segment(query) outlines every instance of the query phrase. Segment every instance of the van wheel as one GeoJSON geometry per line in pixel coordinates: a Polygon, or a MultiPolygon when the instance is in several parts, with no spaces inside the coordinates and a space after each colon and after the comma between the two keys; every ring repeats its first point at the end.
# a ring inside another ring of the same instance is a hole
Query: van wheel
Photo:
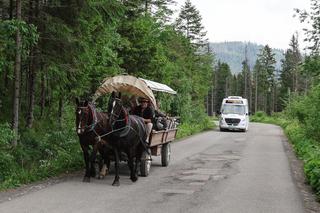
{"type": "Polygon", "coordinates": [[[226,129],[220,127],[220,131],[222,132],[226,131],[226,129]]]}

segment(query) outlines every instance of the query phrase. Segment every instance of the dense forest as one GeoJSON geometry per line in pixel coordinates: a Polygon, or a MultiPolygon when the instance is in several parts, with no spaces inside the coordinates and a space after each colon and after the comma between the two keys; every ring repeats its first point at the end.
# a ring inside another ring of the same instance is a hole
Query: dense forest
{"type": "MultiPolygon", "coordinates": [[[[246,56],[247,57],[248,63],[251,70],[253,69],[259,53],[264,46],[252,42],[230,41],[224,42],[210,42],[210,48],[213,52],[217,61],[220,60],[220,61],[228,64],[233,74],[237,74],[241,72],[242,68],[242,63],[246,56]]],[[[284,51],[280,49],[273,48],[272,51],[275,55],[276,62],[275,67],[276,71],[281,69],[281,60],[284,59],[284,51]]]]}
{"type": "MultiPolygon", "coordinates": [[[[189,134],[207,127],[209,123],[205,113],[204,102],[209,86],[212,73],[213,55],[204,49],[207,44],[206,33],[202,25],[199,11],[187,0],[182,7],[176,20],[171,20],[173,0],[110,0],[106,1],[94,0],[6,0],[0,2],[0,92],[0,107],[1,111],[0,122],[0,188],[16,185],[60,173],[67,170],[79,168],[83,165],[81,151],[75,131],[75,97],[90,98],[105,77],[124,73],[168,84],[179,93],[174,97],[158,96],[162,104],[161,108],[171,114],[181,116],[182,124],[180,134],[189,134]]],[[[97,106],[103,110],[107,102],[99,101],[97,106]]]]}

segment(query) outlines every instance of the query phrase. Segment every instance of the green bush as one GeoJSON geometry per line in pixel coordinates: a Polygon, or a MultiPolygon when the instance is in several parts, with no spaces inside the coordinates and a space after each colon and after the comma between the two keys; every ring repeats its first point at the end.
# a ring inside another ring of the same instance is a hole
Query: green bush
{"type": "Polygon", "coordinates": [[[177,133],[177,139],[192,135],[200,132],[206,130],[214,128],[214,123],[212,119],[206,116],[203,120],[196,122],[185,122],[180,125],[177,133]]]}
{"type": "Polygon", "coordinates": [[[69,125],[62,128],[52,128],[52,130],[37,128],[37,131],[30,129],[22,130],[18,146],[13,149],[10,145],[13,135],[8,124],[0,126],[0,189],[10,188],[60,174],[66,172],[76,170],[83,167],[83,161],[82,152],[73,126],[69,125]]]}
{"type": "Polygon", "coordinates": [[[305,129],[306,131],[306,135],[311,138],[317,141],[320,141],[320,89],[320,85],[318,85],[311,90],[307,96],[300,96],[291,101],[285,111],[286,114],[289,118],[294,119],[298,119],[298,120],[305,129]]]}
{"type": "Polygon", "coordinates": [[[11,152],[11,148],[10,144],[14,137],[14,135],[12,131],[9,126],[10,125],[6,123],[4,124],[0,124],[0,182],[4,180],[6,176],[10,174],[15,170],[14,157],[11,152]]]}
{"type": "Polygon", "coordinates": [[[309,138],[306,133],[306,129],[302,127],[296,119],[290,123],[285,129],[286,134],[287,134],[289,139],[292,143],[295,150],[300,159],[302,159],[304,163],[304,171],[309,182],[312,187],[315,191],[318,197],[320,198],[320,146],[319,142],[309,138]]]}

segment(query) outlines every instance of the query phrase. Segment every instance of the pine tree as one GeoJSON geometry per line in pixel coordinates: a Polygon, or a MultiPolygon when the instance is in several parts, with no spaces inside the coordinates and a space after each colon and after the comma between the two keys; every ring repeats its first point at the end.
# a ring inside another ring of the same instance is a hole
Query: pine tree
{"type": "MultiPolygon", "coordinates": [[[[281,89],[280,96],[282,100],[286,100],[291,93],[291,92],[295,92],[295,93],[306,90],[305,89],[305,81],[303,77],[300,73],[300,68],[299,66],[302,61],[302,57],[299,49],[298,40],[297,36],[293,35],[289,44],[290,48],[285,52],[284,56],[285,56],[283,60],[281,62],[282,70],[280,75],[281,83],[281,89]]],[[[284,102],[280,103],[283,107],[284,102]]]]}
{"type": "Polygon", "coordinates": [[[311,0],[311,11],[296,9],[297,14],[299,14],[300,20],[302,22],[311,23],[311,29],[307,29],[307,28],[304,29],[306,36],[306,40],[311,43],[311,46],[307,47],[312,51],[312,54],[316,55],[320,55],[320,1],[318,0],[311,0]]]}
{"type": "Polygon", "coordinates": [[[273,53],[271,48],[267,45],[261,50],[261,51],[258,57],[261,69],[259,75],[259,86],[263,92],[264,97],[263,104],[264,105],[263,109],[269,114],[270,114],[274,111],[274,107],[275,99],[274,101],[275,82],[275,62],[276,64],[275,58],[275,54],[273,53]]]}
{"type": "Polygon", "coordinates": [[[245,48],[245,59],[242,63],[242,71],[240,76],[239,76],[242,80],[241,82],[243,86],[243,87],[239,95],[241,95],[247,99],[249,100],[249,105],[251,109],[251,91],[252,87],[251,78],[251,72],[249,63],[247,53],[247,45],[245,48]]]}
{"type": "Polygon", "coordinates": [[[261,109],[259,108],[258,107],[259,102],[258,101],[259,97],[261,98],[261,96],[259,96],[259,86],[260,86],[259,81],[260,80],[259,76],[261,72],[261,66],[259,60],[256,60],[256,61],[253,71],[253,76],[254,78],[253,83],[254,95],[255,93],[254,98],[254,112],[256,112],[261,109]]]}
{"type": "Polygon", "coordinates": [[[151,6],[149,8],[149,13],[153,15],[157,20],[163,24],[169,23],[170,19],[171,21],[171,16],[172,16],[174,12],[172,8],[170,6],[176,3],[175,0],[146,0],[145,1],[150,3],[147,4],[151,6]]]}
{"type": "Polygon", "coordinates": [[[174,11],[169,7],[172,5],[176,3],[176,1],[174,0],[156,0],[155,3],[156,7],[155,17],[159,19],[163,22],[165,23],[170,21],[174,11]]]}
{"type": "Polygon", "coordinates": [[[216,109],[220,109],[221,103],[223,99],[224,98],[230,95],[233,95],[231,94],[232,90],[233,80],[234,79],[231,73],[229,65],[225,63],[218,61],[216,71],[216,79],[217,77],[215,88],[216,92],[215,103],[215,107],[216,109]]]}
{"type": "Polygon", "coordinates": [[[300,21],[311,25],[310,28],[304,28],[306,37],[305,40],[309,42],[310,44],[308,48],[310,51],[311,49],[311,55],[305,57],[305,60],[302,68],[305,75],[315,77],[313,82],[311,83],[319,83],[320,69],[320,1],[318,0],[311,0],[311,11],[296,9],[296,11],[300,18],[300,21]]]}
{"type": "Polygon", "coordinates": [[[201,22],[202,18],[199,12],[195,6],[191,4],[191,0],[186,0],[185,4],[183,5],[179,14],[179,16],[176,21],[176,29],[182,33],[194,44],[196,48],[205,46],[207,43],[207,39],[205,38],[206,34],[203,27],[201,22]]]}

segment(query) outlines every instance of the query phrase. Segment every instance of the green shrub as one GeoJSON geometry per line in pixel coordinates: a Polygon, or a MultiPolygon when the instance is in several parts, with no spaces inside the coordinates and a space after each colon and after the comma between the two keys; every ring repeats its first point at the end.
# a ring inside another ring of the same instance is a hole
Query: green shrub
{"type": "Polygon", "coordinates": [[[6,124],[0,124],[0,182],[4,180],[6,176],[10,174],[15,170],[14,157],[11,152],[11,146],[10,144],[14,137],[13,131],[10,128],[9,124],[5,123],[6,124]]]}
{"type": "Polygon", "coordinates": [[[196,122],[185,122],[180,125],[177,133],[177,139],[181,138],[198,133],[202,131],[214,128],[214,123],[212,119],[206,116],[202,121],[196,122]]]}
{"type": "Polygon", "coordinates": [[[298,119],[301,125],[305,128],[307,136],[317,141],[320,141],[320,89],[320,85],[318,85],[311,90],[307,96],[303,96],[295,97],[289,104],[285,111],[286,114],[289,118],[294,119],[298,119]]]}
{"type": "Polygon", "coordinates": [[[10,145],[13,135],[8,125],[0,125],[0,189],[10,188],[60,174],[66,172],[76,170],[83,167],[83,160],[82,153],[74,128],[71,124],[59,129],[54,126],[51,130],[43,128],[37,128],[37,132],[33,129],[26,129],[21,131],[20,140],[17,147],[13,149],[10,145]]]}

